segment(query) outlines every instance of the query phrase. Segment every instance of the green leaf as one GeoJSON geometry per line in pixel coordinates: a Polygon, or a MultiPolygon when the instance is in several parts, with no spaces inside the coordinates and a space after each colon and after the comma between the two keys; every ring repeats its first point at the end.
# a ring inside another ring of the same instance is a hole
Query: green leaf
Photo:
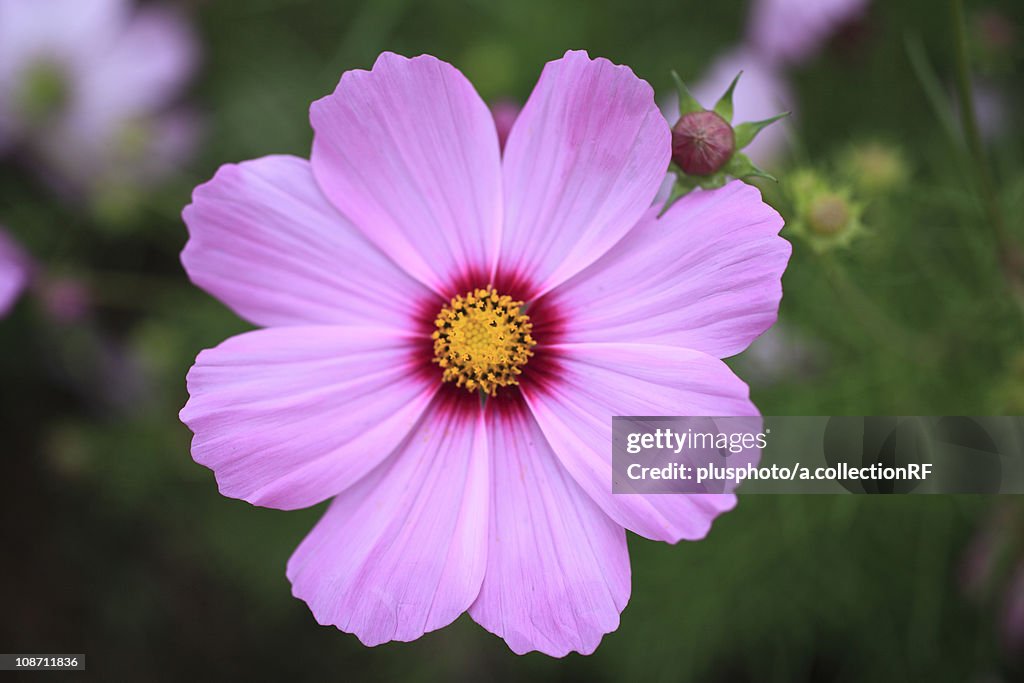
{"type": "Polygon", "coordinates": [[[789,115],[791,112],[784,112],[773,117],[759,121],[751,122],[745,122],[734,127],[735,139],[735,147],[737,150],[742,149],[750,144],[761,130],[775,122],[789,115]]]}
{"type": "Polygon", "coordinates": [[[694,98],[676,71],[671,71],[672,77],[676,84],[678,93],[680,116],[693,112],[704,111],[704,107],[694,98]]]}
{"type": "Polygon", "coordinates": [[[728,122],[731,122],[733,114],[733,94],[738,81],[743,72],[741,70],[733,80],[726,91],[715,105],[714,110],[719,115],[728,122]]]}

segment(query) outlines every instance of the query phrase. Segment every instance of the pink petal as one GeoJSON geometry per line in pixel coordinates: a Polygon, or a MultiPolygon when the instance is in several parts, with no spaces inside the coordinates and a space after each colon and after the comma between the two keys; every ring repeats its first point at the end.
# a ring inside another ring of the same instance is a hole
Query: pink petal
{"type": "Polygon", "coordinates": [[[362,237],[325,199],[314,181],[307,161],[288,156],[274,156],[222,167],[211,181],[197,188],[183,216],[191,234],[181,259],[193,282],[231,307],[240,315],[259,325],[282,325],[312,323],[377,324],[408,330],[422,303],[433,294],[409,277],[362,237]]]}
{"type": "Polygon", "coordinates": [[[674,204],[659,220],[653,210],[617,245],[592,266],[550,294],[554,307],[564,318],[564,341],[657,343],[692,348],[720,358],[738,353],[775,322],[782,293],[781,280],[792,246],[777,234],[784,224],[778,213],[762,201],[758,189],[736,180],[720,190],[692,192],[674,204]]]}
{"type": "Polygon", "coordinates": [[[540,295],[593,262],[633,227],[652,202],[668,166],[670,154],[670,131],[654,102],[652,88],[627,67],[615,65],[604,59],[591,60],[585,52],[569,52],[561,59],[548,64],[513,127],[504,152],[505,220],[500,259],[502,270],[531,280],[540,295]]]}
{"type": "Polygon", "coordinates": [[[334,93],[312,104],[310,117],[315,133],[311,157],[315,176],[329,199],[369,238],[412,275],[444,295],[452,283],[492,273],[500,231],[501,188],[498,141],[490,111],[464,76],[450,65],[426,54],[410,60],[392,53],[382,53],[371,71],[346,71],[334,93]]]}
{"type": "Polygon", "coordinates": [[[597,507],[564,470],[527,409],[520,404],[503,406],[489,415],[488,429],[493,473],[490,531],[486,573],[477,599],[469,613],[481,626],[503,638],[518,655],[535,650],[560,658],[572,650],[586,655],[594,651],[604,635],[616,629],[630,593],[630,566],[624,530],[597,507]]]}
{"type": "Polygon", "coordinates": [[[468,608],[479,592],[486,559],[489,475],[486,448],[479,411],[464,411],[440,396],[400,448],[365,479],[336,498],[322,519],[300,545],[288,562],[287,574],[295,596],[307,602],[318,622],[356,634],[365,645],[375,645],[392,640],[409,641],[450,623],[468,608]]]}
{"type": "Polygon", "coordinates": [[[303,327],[299,326],[252,331],[229,339],[217,347],[200,353],[186,380],[190,397],[180,416],[193,432],[192,458],[215,471],[221,494],[268,507],[292,509],[313,505],[344,490],[369,472],[403,441],[437,390],[437,383],[421,374],[420,339],[400,336],[386,329],[366,327],[303,327]]]}
{"type": "Polygon", "coordinates": [[[636,344],[568,344],[544,348],[543,354],[550,354],[555,370],[548,376],[523,382],[522,389],[527,402],[562,465],[605,512],[619,524],[647,538],[672,542],[704,538],[716,516],[735,505],[734,494],[643,495],[636,494],[612,495],[612,417],[668,415],[702,416],[758,415],[757,409],[749,400],[747,387],[722,361],[694,350],[668,346],[636,344]]]}

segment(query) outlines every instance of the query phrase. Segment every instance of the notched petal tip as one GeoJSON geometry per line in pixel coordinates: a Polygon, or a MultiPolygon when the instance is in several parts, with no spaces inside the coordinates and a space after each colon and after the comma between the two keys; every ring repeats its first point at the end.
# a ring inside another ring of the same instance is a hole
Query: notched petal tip
{"type": "Polygon", "coordinates": [[[314,132],[311,159],[314,177],[325,196],[365,236],[411,276],[438,293],[445,292],[453,279],[468,271],[492,271],[501,229],[501,160],[497,132],[491,112],[467,78],[455,67],[430,55],[408,58],[385,52],[370,71],[346,71],[333,94],[312,103],[309,117],[314,132]]]}
{"type": "Polygon", "coordinates": [[[625,73],[646,84],[647,82],[638,76],[630,66],[617,63],[603,56],[591,57],[586,49],[574,50],[570,49],[566,51],[562,57],[558,59],[549,61],[548,64],[553,64],[565,61],[580,60],[603,66],[607,66],[621,73],[625,73]]]}
{"type": "Polygon", "coordinates": [[[583,51],[569,51],[563,58],[548,62],[508,137],[502,161],[505,209],[500,260],[502,269],[531,273],[538,295],[554,288],[595,261],[625,235],[648,209],[664,179],[671,154],[670,128],[655,104],[653,88],[629,69],[602,58],[592,59],[583,51]]]}

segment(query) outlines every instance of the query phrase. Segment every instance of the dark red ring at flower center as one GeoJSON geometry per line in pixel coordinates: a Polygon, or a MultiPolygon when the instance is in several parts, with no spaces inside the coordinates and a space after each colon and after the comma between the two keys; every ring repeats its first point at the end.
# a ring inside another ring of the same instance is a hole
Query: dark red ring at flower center
{"type": "Polygon", "coordinates": [[[466,410],[479,410],[481,403],[480,394],[470,392],[450,381],[445,381],[444,371],[436,361],[435,332],[438,312],[454,298],[466,292],[489,287],[524,302],[523,311],[528,314],[533,329],[532,336],[537,340],[528,363],[522,366],[517,385],[499,386],[487,398],[488,403],[513,398],[520,399],[522,386],[546,384],[557,374],[555,355],[549,347],[558,343],[563,338],[564,316],[551,295],[536,296],[539,288],[531,278],[500,270],[492,279],[482,272],[454,278],[444,297],[429,297],[418,304],[417,327],[422,333],[422,344],[417,344],[414,353],[416,373],[428,381],[440,383],[442,392],[452,400],[463,404],[466,410]]]}

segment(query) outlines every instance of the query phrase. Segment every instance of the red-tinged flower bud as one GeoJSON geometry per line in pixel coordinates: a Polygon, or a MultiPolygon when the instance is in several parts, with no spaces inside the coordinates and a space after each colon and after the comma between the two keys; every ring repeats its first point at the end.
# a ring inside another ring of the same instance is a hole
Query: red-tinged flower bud
{"type": "Polygon", "coordinates": [[[672,158],[675,163],[686,174],[696,176],[709,176],[721,170],[733,155],[735,148],[735,136],[732,126],[721,116],[713,111],[695,111],[683,115],[672,129],[672,158]]]}

